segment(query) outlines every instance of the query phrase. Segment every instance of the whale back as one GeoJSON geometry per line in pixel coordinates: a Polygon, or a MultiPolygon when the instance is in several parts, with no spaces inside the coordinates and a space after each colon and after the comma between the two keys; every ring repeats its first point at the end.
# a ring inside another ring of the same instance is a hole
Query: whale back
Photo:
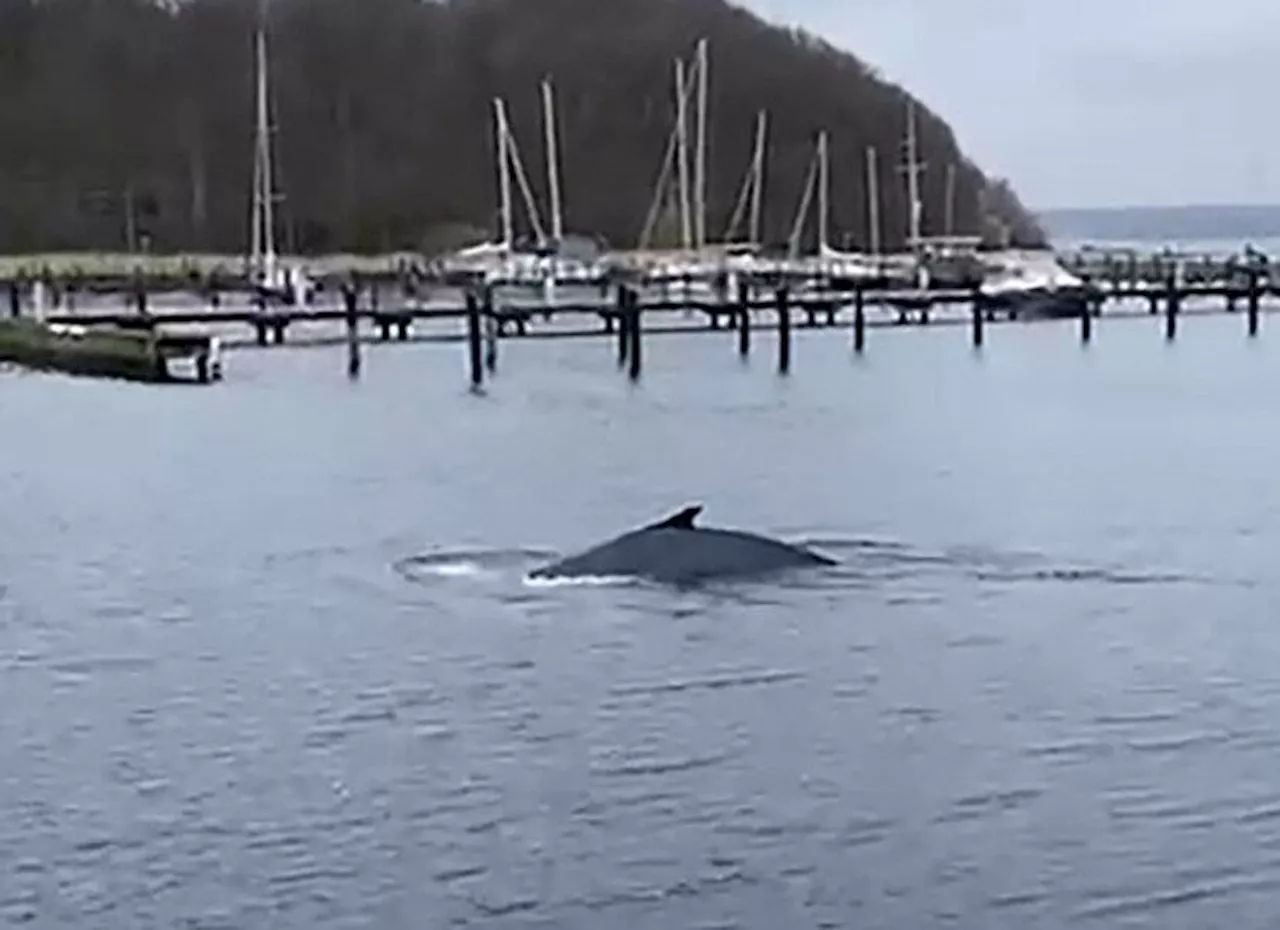
{"type": "Polygon", "coordinates": [[[692,583],[719,577],[757,576],[790,568],[835,564],[833,560],[805,549],[752,533],[736,530],[698,527],[694,524],[702,506],[691,506],[655,523],[627,533],[534,572],[534,577],[633,577],[673,583],[692,583]]]}

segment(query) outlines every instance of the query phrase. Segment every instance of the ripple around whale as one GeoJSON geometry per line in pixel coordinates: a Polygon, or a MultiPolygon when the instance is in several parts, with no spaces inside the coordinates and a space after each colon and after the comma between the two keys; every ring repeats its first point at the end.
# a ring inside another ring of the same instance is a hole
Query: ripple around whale
{"type": "Polygon", "coordinates": [[[1023,550],[1003,550],[984,547],[956,546],[934,550],[914,547],[902,541],[853,537],[817,537],[798,540],[796,544],[822,549],[843,556],[842,563],[862,569],[881,569],[887,573],[918,576],[938,572],[966,575],[976,581],[1006,583],[1079,583],[1121,585],[1240,584],[1244,582],[1164,569],[1059,561],[1045,553],[1023,550]]]}
{"type": "Polygon", "coordinates": [[[430,552],[408,556],[393,562],[393,570],[407,581],[423,584],[428,584],[450,579],[520,577],[532,567],[559,556],[555,550],[539,548],[443,548],[430,552]]]}
{"type": "MultiPolygon", "coordinates": [[[[770,583],[793,589],[837,589],[919,581],[935,575],[949,575],[987,584],[1008,585],[1045,584],[1095,584],[1123,586],[1158,585],[1232,585],[1240,582],[1165,569],[1058,561],[1040,552],[967,546],[928,548],[897,540],[856,536],[823,536],[784,540],[788,544],[829,554],[837,563],[816,567],[801,574],[775,577],[770,583]]],[[[530,572],[564,555],[560,550],[539,546],[451,548],[447,546],[397,559],[392,567],[405,581],[426,586],[458,581],[522,584],[535,588],[633,586],[641,580],[629,575],[535,578],[530,572]]]]}

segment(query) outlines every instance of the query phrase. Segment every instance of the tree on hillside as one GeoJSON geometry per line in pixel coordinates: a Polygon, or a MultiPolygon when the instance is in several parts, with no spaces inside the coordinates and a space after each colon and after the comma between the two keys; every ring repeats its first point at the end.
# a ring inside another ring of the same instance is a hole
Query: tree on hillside
{"type": "MultiPolygon", "coordinates": [[[[491,98],[503,96],[540,211],[547,203],[538,82],[551,77],[556,93],[567,228],[601,235],[617,247],[633,246],[642,228],[674,119],[673,59],[690,55],[699,37],[709,39],[708,234],[724,230],[750,157],[756,112],[765,107],[771,119],[763,225],[766,241],[786,241],[819,129],[831,132],[833,240],[866,241],[865,150],[873,145],[879,154],[885,244],[901,243],[906,229],[905,191],[900,172],[907,97],[859,60],[803,33],[774,27],[720,0],[271,0],[268,23],[278,176],[286,199],[280,210],[280,239],[303,250],[414,248],[465,229],[496,231],[497,189],[491,98]]],[[[59,248],[120,248],[148,237],[158,250],[242,250],[248,241],[253,125],[253,36],[260,0],[0,0],[0,116],[7,130],[0,151],[0,247],[8,251],[59,248]]],[[[1042,236],[1006,183],[991,184],[962,152],[942,118],[918,106],[927,232],[941,232],[947,165],[956,166],[955,221],[959,231],[980,232],[983,198],[1024,241],[1042,236]]]]}

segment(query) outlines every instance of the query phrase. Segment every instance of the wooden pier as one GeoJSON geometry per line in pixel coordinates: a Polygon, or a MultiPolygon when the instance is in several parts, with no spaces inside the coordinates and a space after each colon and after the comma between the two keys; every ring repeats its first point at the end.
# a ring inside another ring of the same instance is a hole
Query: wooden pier
{"type": "MultiPolygon", "coordinates": [[[[465,341],[470,382],[477,388],[497,367],[500,340],[510,338],[559,338],[609,334],[616,338],[619,364],[634,379],[641,375],[644,338],[651,334],[724,330],[735,334],[740,355],[750,354],[753,331],[777,332],[778,372],[790,371],[792,328],[849,328],[854,352],[868,351],[868,331],[879,327],[966,324],[970,329],[972,346],[982,348],[988,325],[1035,317],[1016,304],[998,300],[980,286],[916,288],[886,287],[883,282],[834,282],[828,278],[738,274],[735,289],[695,287],[700,296],[685,296],[692,281],[654,282],[640,276],[561,289],[561,299],[546,303],[533,290],[478,284],[462,288],[440,287],[429,300],[397,279],[357,276],[329,281],[327,292],[302,305],[272,300],[262,293],[216,294],[185,290],[190,306],[176,306],[172,292],[151,293],[137,283],[97,306],[63,307],[38,314],[48,323],[84,327],[220,331],[224,346],[347,343],[349,376],[360,377],[362,342],[465,341]]],[[[1181,315],[1242,312],[1249,336],[1258,334],[1260,316],[1280,295],[1280,270],[1259,254],[1188,264],[1184,256],[1120,256],[1090,252],[1061,262],[1086,284],[1077,297],[1080,340],[1093,340],[1095,318],[1163,314],[1165,338],[1175,339],[1181,315]]],[[[14,281],[8,285],[9,317],[27,316],[33,282],[14,281]]]]}
{"type": "MultiPolygon", "coordinates": [[[[998,308],[979,289],[943,288],[920,290],[864,288],[836,292],[784,287],[750,291],[725,300],[649,295],[635,285],[615,287],[610,299],[576,299],[547,304],[528,301],[501,302],[491,289],[459,292],[454,300],[389,304],[371,299],[370,292],[347,291],[355,305],[350,307],[342,300],[308,307],[248,302],[184,308],[164,308],[149,304],[113,309],[88,309],[44,314],[50,323],[114,326],[239,326],[251,332],[260,346],[287,342],[289,329],[300,324],[355,321],[384,341],[409,339],[418,323],[467,319],[469,297],[479,302],[483,317],[493,319],[499,337],[536,335],[538,322],[568,317],[597,318],[597,331],[611,333],[626,311],[620,301],[633,298],[636,312],[648,315],[678,312],[703,318],[701,329],[715,330],[733,327],[744,311],[750,315],[775,312],[779,292],[787,295],[788,313],[809,326],[837,326],[860,306],[890,311],[896,325],[933,323],[941,311],[978,308],[988,321],[1019,318],[1019,310],[998,308]]],[[[1216,300],[1226,312],[1234,311],[1242,305],[1280,297],[1280,280],[1272,282],[1257,276],[1245,276],[1237,280],[1202,283],[1104,283],[1092,286],[1089,299],[1097,316],[1109,304],[1140,301],[1152,315],[1171,304],[1180,307],[1190,301],[1216,300]]]]}

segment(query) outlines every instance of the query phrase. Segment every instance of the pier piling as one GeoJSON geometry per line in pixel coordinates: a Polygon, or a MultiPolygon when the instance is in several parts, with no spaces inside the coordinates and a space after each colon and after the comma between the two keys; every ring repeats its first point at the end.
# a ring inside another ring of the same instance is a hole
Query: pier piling
{"type": "Polygon", "coordinates": [[[1087,302],[1081,307],[1080,322],[1080,338],[1082,344],[1087,345],[1091,342],[1092,336],[1093,311],[1087,302]]]}
{"type": "Polygon", "coordinates": [[[146,316],[148,313],[148,297],[145,280],[140,273],[135,275],[133,291],[134,302],[136,311],[140,316],[146,316]]]}
{"type": "Polygon", "coordinates": [[[498,356],[498,339],[499,333],[497,312],[495,308],[494,291],[492,285],[486,284],[483,291],[481,309],[484,327],[483,331],[485,352],[484,362],[486,371],[491,374],[496,371],[498,356]]]}
{"type": "Polygon", "coordinates": [[[634,290],[628,287],[625,291],[626,316],[628,321],[626,329],[629,335],[628,358],[628,375],[631,381],[636,381],[640,378],[642,363],[642,321],[638,293],[634,290]]]}
{"type": "Polygon", "coordinates": [[[615,310],[617,334],[617,363],[619,370],[627,365],[630,335],[629,331],[630,323],[628,297],[628,290],[626,284],[618,284],[616,291],[615,310]]]}
{"type": "Polygon", "coordinates": [[[261,286],[257,286],[254,293],[253,302],[255,309],[255,322],[257,341],[259,346],[266,346],[269,342],[270,328],[268,323],[265,292],[261,286]]]}
{"type": "Polygon", "coordinates": [[[348,378],[355,379],[359,377],[361,369],[361,351],[358,324],[358,294],[354,286],[347,284],[342,289],[346,324],[347,366],[348,378]]]}
{"type": "Polygon", "coordinates": [[[791,323],[789,301],[789,297],[786,287],[777,288],[775,295],[778,318],[778,373],[784,375],[789,374],[791,349],[791,323]]]}
{"type": "Polygon", "coordinates": [[[498,360],[498,327],[497,318],[492,312],[484,316],[484,343],[485,347],[484,360],[484,367],[490,375],[496,373],[498,360]]]}
{"type": "Polygon", "coordinates": [[[984,341],[984,326],[983,303],[980,293],[975,287],[971,311],[972,315],[971,325],[972,329],[972,344],[974,349],[981,349],[984,341]]]}
{"type": "Polygon", "coordinates": [[[483,383],[480,307],[479,301],[473,292],[468,291],[466,295],[466,308],[467,340],[470,383],[471,389],[475,391],[479,390],[483,383]]]}
{"type": "Polygon", "coordinates": [[[1257,270],[1250,269],[1248,280],[1247,309],[1248,331],[1249,337],[1254,337],[1258,334],[1259,318],[1260,293],[1257,270]]]}
{"type": "Polygon", "coordinates": [[[853,344],[855,352],[861,354],[865,347],[865,294],[860,286],[854,292],[853,344]]]}

